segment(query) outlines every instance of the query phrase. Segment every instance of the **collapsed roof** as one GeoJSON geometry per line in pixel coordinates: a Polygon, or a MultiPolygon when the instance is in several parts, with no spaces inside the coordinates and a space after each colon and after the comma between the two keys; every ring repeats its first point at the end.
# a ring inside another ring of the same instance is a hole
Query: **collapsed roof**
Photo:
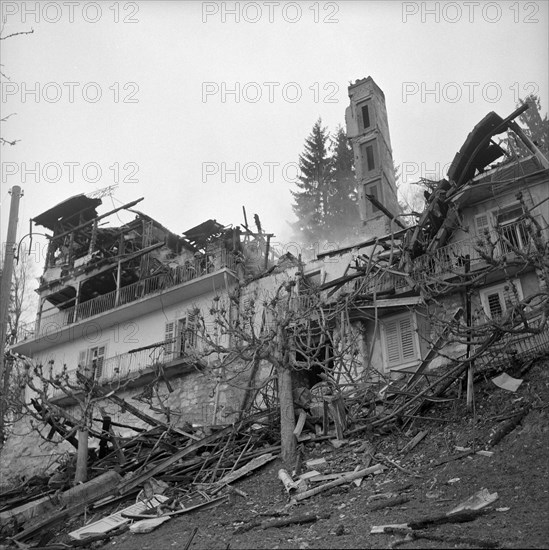
{"type": "Polygon", "coordinates": [[[78,213],[82,218],[79,223],[90,221],[97,216],[96,208],[103,203],[100,198],[90,198],[83,194],[79,194],[69,198],[56,205],[39,215],[33,218],[34,223],[44,227],[53,231],[59,223],[63,223],[71,221],[78,213]]]}

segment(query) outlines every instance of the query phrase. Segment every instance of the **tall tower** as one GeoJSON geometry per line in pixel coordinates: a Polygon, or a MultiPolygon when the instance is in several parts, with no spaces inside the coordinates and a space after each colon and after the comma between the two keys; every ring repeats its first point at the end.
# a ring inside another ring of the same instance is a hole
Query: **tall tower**
{"type": "Polygon", "coordinates": [[[356,82],[348,87],[350,102],[345,114],[347,135],[352,144],[355,162],[355,171],[358,183],[359,207],[364,233],[373,236],[380,236],[391,232],[391,222],[387,216],[367,199],[365,195],[374,196],[393,216],[400,213],[397,196],[394,168],[384,93],[370,76],[356,82]]]}

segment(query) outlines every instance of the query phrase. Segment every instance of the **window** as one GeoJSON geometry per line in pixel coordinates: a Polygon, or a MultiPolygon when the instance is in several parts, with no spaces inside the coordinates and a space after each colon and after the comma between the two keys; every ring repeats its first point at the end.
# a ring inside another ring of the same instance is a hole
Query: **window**
{"type": "Polygon", "coordinates": [[[165,338],[164,351],[167,361],[172,360],[182,356],[196,346],[197,340],[197,315],[190,312],[187,316],[176,321],[166,323],[165,328],[165,338]]]}
{"type": "Polygon", "coordinates": [[[85,376],[89,378],[98,379],[102,376],[105,357],[106,345],[89,348],[88,350],[83,350],[79,352],[78,365],[78,370],[85,376]]]}
{"type": "Polygon", "coordinates": [[[377,152],[376,147],[375,140],[367,142],[360,145],[361,158],[362,174],[363,177],[367,177],[369,173],[376,169],[377,161],[377,152]]]}
{"type": "MultiPolygon", "coordinates": [[[[364,186],[364,193],[372,196],[380,202],[382,202],[382,199],[379,186],[381,185],[379,179],[377,182],[368,184],[364,186]]],[[[366,202],[366,209],[369,214],[374,214],[379,212],[379,208],[371,202],[370,202],[368,198],[365,198],[366,202]]]]}
{"type": "MultiPolygon", "coordinates": [[[[480,290],[480,298],[483,309],[486,316],[493,320],[498,320],[504,315],[508,308],[508,304],[516,303],[516,298],[510,283],[506,282],[487,288],[480,290]]],[[[521,285],[519,280],[514,280],[512,283],[516,288],[519,300],[522,300],[523,297],[521,285]]]]}
{"type": "Polygon", "coordinates": [[[516,249],[525,250],[529,242],[529,238],[525,223],[521,218],[523,214],[523,210],[520,204],[516,203],[505,208],[491,211],[487,211],[482,214],[475,216],[475,226],[477,235],[481,237],[485,235],[486,231],[492,232],[492,243],[496,237],[498,241],[497,251],[500,255],[512,252],[516,249]],[[493,233],[496,228],[500,228],[499,229],[497,238],[493,233]]]}
{"type": "Polygon", "coordinates": [[[370,122],[369,107],[367,104],[362,106],[361,110],[362,118],[362,128],[365,130],[369,128],[370,126],[370,122]]]}
{"type": "Polygon", "coordinates": [[[520,219],[523,214],[522,205],[514,205],[504,210],[499,212],[496,217],[497,223],[500,229],[501,241],[501,252],[506,253],[517,249],[522,249],[526,247],[528,243],[528,236],[524,222],[520,219]]]}
{"type": "Polygon", "coordinates": [[[366,147],[366,151],[367,165],[368,171],[371,171],[375,169],[374,154],[373,149],[373,145],[371,145],[366,147]]]}
{"type": "Polygon", "coordinates": [[[165,355],[168,359],[172,358],[174,350],[175,326],[175,322],[168,322],[165,326],[164,347],[164,351],[165,355]]]}
{"type": "Polygon", "coordinates": [[[304,274],[303,281],[303,291],[311,290],[315,289],[321,285],[321,271],[319,270],[311,273],[304,274]]]}
{"type": "Polygon", "coordinates": [[[385,362],[388,369],[400,367],[408,366],[416,362],[419,358],[419,344],[416,330],[414,317],[412,312],[389,317],[384,320],[382,325],[383,329],[385,362]]]}
{"type": "Polygon", "coordinates": [[[489,211],[484,213],[476,216],[475,218],[475,222],[476,234],[480,237],[484,236],[485,232],[491,230],[490,215],[489,211]]]}

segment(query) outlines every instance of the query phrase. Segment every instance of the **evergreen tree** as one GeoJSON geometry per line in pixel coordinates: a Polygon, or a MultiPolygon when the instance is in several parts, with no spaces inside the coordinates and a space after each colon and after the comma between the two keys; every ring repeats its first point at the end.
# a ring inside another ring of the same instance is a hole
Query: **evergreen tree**
{"type": "Polygon", "coordinates": [[[297,185],[298,191],[291,191],[295,201],[293,209],[298,219],[297,223],[293,224],[298,239],[302,241],[312,243],[324,240],[332,241],[341,239],[360,224],[357,202],[356,182],[354,172],[353,152],[348,142],[343,128],[339,127],[331,141],[327,128],[323,127],[320,117],[314,125],[310,135],[305,142],[305,150],[299,158],[300,176],[297,185]]]}
{"type": "Polygon", "coordinates": [[[299,158],[300,175],[297,184],[298,192],[292,192],[295,202],[292,208],[299,221],[292,225],[299,239],[308,242],[315,242],[321,238],[328,209],[329,196],[332,178],[332,164],[328,150],[328,143],[329,137],[327,128],[323,128],[320,117],[315,123],[310,134],[305,142],[305,149],[299,158]]]}
{"type": "MultiPolygon", "coordinates": [[[[534,94],[529,94],[524,100],[520,99],[517,107],[527,104],[531,105],[526,111],[519,116],[519,122],[524,132],[537,146],[545,156],[549,156],[549,122],[547,114],[542,118],[541,113],[541,106],[539,97],[534,94]]],[[[531,154],[530,150],[511,132],[508,139],[503,140],[518,157],[525,157],[531,154]]]]}
{"type": "Polygon", "coordinates": [[[530,108],[520,115],[519,120],[523,124],[525,133],[537,146],[541,150],[545,156],[549,156],[549,121],[546,113],[542,120],[541,113],[541,106],[539,97],[534,94],[530,94],[525,100],[519,100],[519,105],[529,104],[530,108]]]}
{"type": "Polygon", "coordinates": [[[356,180],[354,170],[354,157],[352,148],[349,143],[344,129],[339,125],[332,141],[332,179],[329,210],[326,220],[326,233],[325,238],[333,240],[352,234],[360,225],[360,217],[357,203],[358,199],[356,180]]]}

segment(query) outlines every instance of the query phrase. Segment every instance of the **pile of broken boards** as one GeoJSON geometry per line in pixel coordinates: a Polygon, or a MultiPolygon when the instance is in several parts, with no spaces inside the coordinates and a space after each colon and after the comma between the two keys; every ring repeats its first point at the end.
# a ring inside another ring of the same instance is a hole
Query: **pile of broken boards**
{"type": "Polygon", "coordinates": [[[48,487],[46,478],[34,478],[20,487],[0,495],[0,537],[19,546],[32,541],[43,547],[71,517],[84,514],[88,517],[86,525],[69,533],[72,546],[81,546],[116,535],[128,529],[131,520],[135,520],[131,527],[134,532],[147,532],[172,517],[219,505],[231,499],[239,491],[230,484],[275,459],[281,447],[269,428],[273,424],[272,413],[262,413],[225,427],[210,427],[206,429],[183,431],[158,422],[152,430],[141,430],[137,436],[125,440],[118,437],[118,443],[109,454],[89,466],[89,481],[64,491],[48,487]],[[90,512],[98,517],[97,521],[89,520],[90,512]],[[110,509],[119,510],[108,516],[110,509]],[[120,510],[120,506],[135,503],[120,510]]]}

